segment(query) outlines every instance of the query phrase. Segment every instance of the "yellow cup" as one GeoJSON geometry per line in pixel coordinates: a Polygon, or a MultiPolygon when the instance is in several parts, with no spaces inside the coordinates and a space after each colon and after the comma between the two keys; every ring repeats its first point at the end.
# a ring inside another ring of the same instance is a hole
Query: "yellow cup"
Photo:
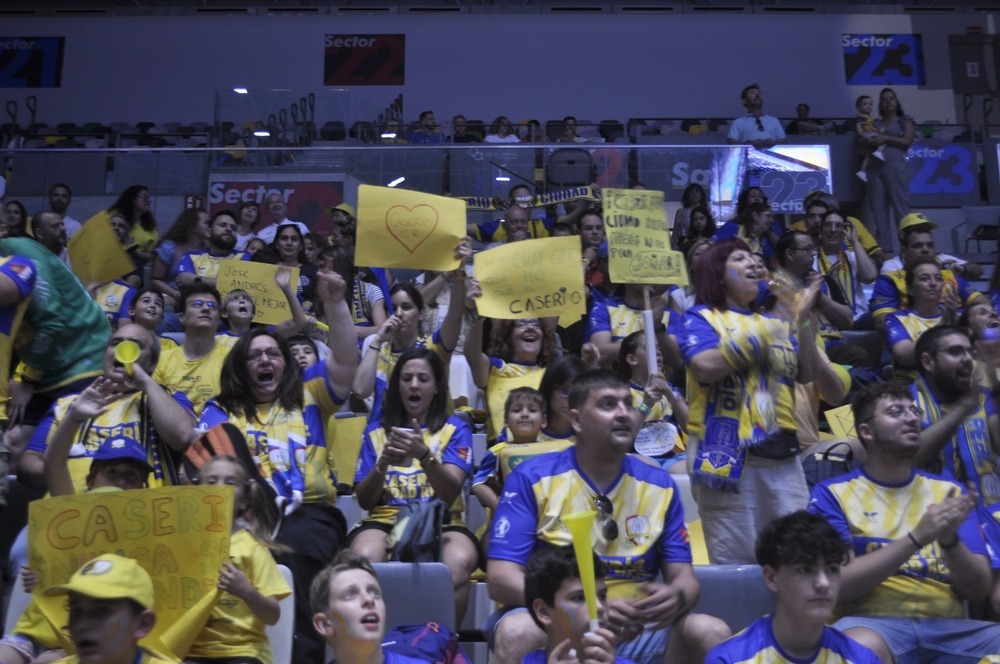
{"type": "Polygon", "coordinates": [[[135,341],[126,340],[119,343],[116,347],[114,356],[116,361],[122,364],[128,377],[132,377],[133,373],[133,365],[138,360],[141,350],[140,346],[135,341]]]}

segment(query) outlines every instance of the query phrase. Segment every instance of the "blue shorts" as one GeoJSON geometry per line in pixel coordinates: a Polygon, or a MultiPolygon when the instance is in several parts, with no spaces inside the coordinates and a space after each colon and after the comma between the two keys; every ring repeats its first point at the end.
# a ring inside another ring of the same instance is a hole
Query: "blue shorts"
{"type": "Polygon", "coordinates": [[[974,664],[991,655],[1000,655],[1000,624],[966,619],[944,618],[924,618],[918,619],[881,616],[844,617],[834,623],[833,628],[844,631],[857,627],[867,628],[877,633],[886,643],[898,664],[930,664],[936,662],[947,664],[968,662],[974,664]]]}
{"type": "Polygon", "coordinates": [[[659,664],[663,662],[671,631],[670,627],[653,630],[649,629],[645,630],[632,640],[622,644],[616,649],[616,656],[640,664],[659,664]]]}

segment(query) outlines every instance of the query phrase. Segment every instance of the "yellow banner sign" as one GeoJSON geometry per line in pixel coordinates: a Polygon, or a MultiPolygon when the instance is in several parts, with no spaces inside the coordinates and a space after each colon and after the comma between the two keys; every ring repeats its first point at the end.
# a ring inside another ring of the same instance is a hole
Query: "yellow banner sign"
{"type": "Polygon", "coordinates": [[[667,284],[688,285],[687,272],[683,254],[670,250],[669,229],[663,205],[663,193],[659,191],[642,190],[604,189],[602,193],[604,208],[604,221],[608,245],[609,274],[614,283],[667,284]]]}
{"type": "Polygon", "coordinates": [[[502,319],[529,318],[567,314],[583,315],[586,309],[586,304],[581,247],[578,236],[526,240],[504,245],[474,255],[474,273],[481,285],[483,293],[477,304],[480,315],[502,319]]]}
{"type": "MultiPolygon", "coordinates": [[[[207,594],[214,592],[222,564],[228,560],[232,527],[233,489],[225,486],[175,486],[162,488],[88,493],[33,501],[29,506],[29,565],[37,575],[42,589],[68,581],[71,575],[86,562],[104,553],[114,553],[135,559],[150,575],[154,583],[157,620],[150,643],[159,645],[160,635],[171,625],[187,619],[186,614],[207,594]]],[[[35,599],[54,625],[67,625],[65,597],[45,597],[36,591],[35,599]]]]}
{"type": "MultiPolygon", "coordinates": [[[[220,262],[216,286],[224,298],[230,290],[243,289],[252,296],[255,306],[254,323],[279,324],[292,318],[292,313],[285,295],[275,282],[275,275],[279,267],[278,265],[229,259],[220,262]]],[[[291,284],[297,284],[299,279],[299,268],[292,268],[291,284]]]]}
{"type": "Polygon", "coordinates": [[[466,205],[463,200],[386,187],[360,185],[358,196],[358,222],[355,264],[361,266],[412,268],[416,269],[446,271],[456,269],[460,262],[454,258],[454,248],[466,234],[466,205]]]}
{"type": "Polygon", "coordinates": [[[108,212],[101,212],[85,222],[80,229],[68,242],[68,252],[72,270],[85,285],[106,283],[135,270],[134,262],[122,246],[110,224],[108,212]]]}

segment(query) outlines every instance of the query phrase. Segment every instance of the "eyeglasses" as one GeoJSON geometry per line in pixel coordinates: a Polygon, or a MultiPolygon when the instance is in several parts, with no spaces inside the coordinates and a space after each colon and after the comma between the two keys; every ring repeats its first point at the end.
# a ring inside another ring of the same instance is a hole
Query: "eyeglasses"
{"type": "Polygon", "coordinates": [[[603,494],[599,494],[594,497],[594,503],[604,519],[602,526],[602,537],[608,541],[614,541],[618,536],[619,532],[619,528],[617,523],[613,516],[613,505],[609,498],[603,494]]]}
{"type": "Polygon", "coordinates": [[[531,328],[540,329],[540,322],[536,319],[519,319],[514,323],[514,327],[518,329],[531,328]]]}
{"type": "MultiPolygon", "coordinates": [[[[923,418],[924,410],[915,404],[906,405],[898,404],[893,404],[885,409],[884,413],[894,419],[900,419],[907,413],[912,414],[919,418],[923,418]]],[[[873,414],[870,418],[866,419],[864,423],[870,422],[877,414],[873,414]]]]}
{"type": "Polygon", "coordinates": [[[963,346],[952,346],[944,349],[939,349],[938,353],[944,353],[953,358],[958,359],[963,357],[967,354],[974,359],[977,357],[977,353],[974,348],[963,346]]]}
{"type": "Polygon", "coordinates": [[[248,359],[253,362],[258,361],[265,355],[270,359],[278,359],[282,358],[282,353],[280,349],[274,346],[263,349],[256,349],[248,351],[248,359]]]}
{"type": "Polygon", "coordinates": [[[822,227],[828,229],[837,230],[841,230],[845,228],[845,224],[841,222],[822,222],[822,227]]]}
{"type": "Polygon", "coordinates": [[[218,304],[214,301],[210,300],[197,299],[190,301],[190,304],[197,308],[203,308],[214,309],[218,307],[218,304]]]}
{"type": "Polygon", "coordinates": [[[818,251],[814,245],[809,246],[799,247],[793,247],[792,250],[795,251],[805,251],[811,253],[815,253],[818,251]]]}

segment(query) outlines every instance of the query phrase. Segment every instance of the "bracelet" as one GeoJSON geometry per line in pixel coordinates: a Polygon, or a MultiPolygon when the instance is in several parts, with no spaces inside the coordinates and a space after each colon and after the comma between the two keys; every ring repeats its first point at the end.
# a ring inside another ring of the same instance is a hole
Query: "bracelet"
{"type": "Polygon", "coordinates": [[[421,463],[423,463],[431,453],[431,451],[429,447],[427,447],[424,455],[423,455],[417,460],[421,463]]]}
{"type": "Polygon", "coordinates": [[[644,415],[648,415],[651,409],[652,408],[643,401],[639,406],[636,407],[636,410],[644,415]]]}
{"type": "Polygon", "coordinates": [[[420,460],[420,464],[422,468],[427,469],[432,466],[436,465],[437,461],[437,457],[431,455],[425,460],[420,460]]]}
{"type": "Polygon", "coordinates": [[[953,549],[960,543],[960,539],[956,534],[952,542],[946,544],[939,540],[938,543],[943,550],[948,551],[953,549]]]}
{"type": "Polygon", "coordinates": [[[807,319],[807,320],[800,324],[799,325],[799,329],[805,329],[811,326],[811,319],[807,319]]]}
{"type": "Polygon", "coordinates": [[[911,531],[907,533],[907,536],[912,543],[916,546],[918,550],[924,547],[916,538],[911,531]]]}

